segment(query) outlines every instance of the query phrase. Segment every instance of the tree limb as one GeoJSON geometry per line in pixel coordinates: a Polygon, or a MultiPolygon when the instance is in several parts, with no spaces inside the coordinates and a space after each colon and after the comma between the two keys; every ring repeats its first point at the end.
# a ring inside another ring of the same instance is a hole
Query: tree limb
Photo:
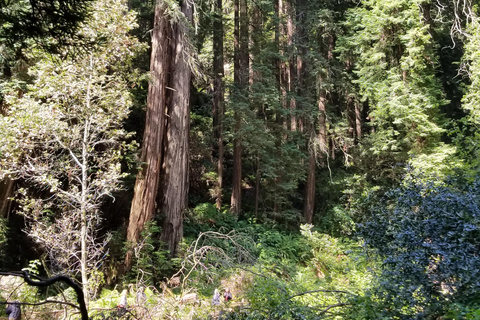
{"type": "Polygon", "coordinates": [[[344,294],[355,295],[355,294],[345,291],[339,290],[332,290],[318,289],[320,290],[315,290],[302,292],[289,297],[287,300],[290,300],[296,297],[304,295],[309,294],[320,292],[333,293],[340,293],[344,294]]]}
{"type": "MultiPolygon", "coordinates": [[[[37,287],[46,287],[54,284],[60,281],[65,283],[69,286],[73,288],[76,293],[79,306],[72,305],[74,304],[65,303],[73,306],[79,309],[82,316],[81,320],[88,320],[88,313],[85,302],[83,292],[81,287],[70,278],[66,276],[61,275],[52,277],[46,280],[38,278],[42,280],[36,281],[32,280],[29,275],[26,271],[18,272],[4,272],[0,271],[0,275],[13,276],[22,277],[29,285],[37,287]]],[[[50,302],[49,300],[44,303],[50,302]]]]}

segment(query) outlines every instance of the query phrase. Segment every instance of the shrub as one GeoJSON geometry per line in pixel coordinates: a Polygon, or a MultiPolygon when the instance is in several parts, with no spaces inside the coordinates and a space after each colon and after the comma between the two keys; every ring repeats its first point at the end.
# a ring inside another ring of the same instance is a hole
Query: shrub
{"type": "Polygon", "coordinates": [[[454,302],[468,305],[477,301],[480,295],[480,179],[469,183],[461,178],[451,179],[445,182],[418,176],[409,176],[402,186],[388,193],[383,200],[371,209],[371,220],[359,227],[360,233],[364,238],[368,247],[380,255],[383,260],[383,268],[379,280],[378,296],[386,305],[384,313],[392,317],[401,317],[425,319],[434,318],[446,313],[445,307],[454,302]]]}

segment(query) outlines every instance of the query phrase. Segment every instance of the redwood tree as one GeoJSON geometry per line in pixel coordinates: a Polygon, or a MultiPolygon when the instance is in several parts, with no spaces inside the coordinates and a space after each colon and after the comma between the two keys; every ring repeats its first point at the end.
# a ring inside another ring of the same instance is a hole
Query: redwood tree
{"type": "Polygon", "coordinates": [[[247,0],[235,0],[235,28],[234,32],[235,44],[234,71],[235,93],[235,98],[238,103],[234,114],[235,122],[234,132],[235,134],[234,143],[233,183],[231,201],[231,209],[232,213],[238,216],[241,210],[242,184],[242,161],[241,116],[242,115],[241,108],[248,104],[247,91],[249,72],[248,31],[249,27],[248,20],[247,0]]]}
{"type": "MultiPolygon", "coordinates": [[[[171,69],[169,84],[167,112],[167,134],[164,139],[164,161],[162,171],[162,176],[161,210],[165,217],[162,232],[162,239],[166,244],[171,256],[175,256],[178,245],[183,235],[183,214],[187,206],[187,201],[189,181],[189,139],[190,117],[190,98],[191,70],[189,64],[189,54],[191,50],[188,37],[189,33],[189,25],[179,20],[172,29],[172,41],[171,45],[172,57],[170,61],[173,65],[171,69]]],[[[182,1],[181,10],[187,21],[191,22],[193,15],[192,4],[190,0],[182,1]]]]}
{"type": "MultiPolygon", "coordinates": [[[[170,68],[169,49],[171,26],[165,11],[167,7],[166,2],[160,1],[155,8],[155,17],[154,26],[152,34],[152,46],[150,68],[152,79],[149,85],[147,104],[145,128],[142,145],[141,158],[140,156],[141,168],[137,175],[127,231],[127,240],[134,245],[138,240],[146,222],[151,221],[154,215],[156,198],[158,190],[162,157],[163,156],[162,143],[165,125],[164,112],[166,105],[166,90],[169,68],[170,68]]],[[[129,251],[126,256],[125,263],[127,269],[130,268],[132,261],[132,251],[129,251]]]]}
{"type": "MultiPolygon", "coordinates": [[[[155,214],[155,209],[159,208],[165,216],[163,227],[162,239],[166,244],[171,255],[175,255],[177,246],[183,234],[183,213],[187,204],[188,182],[188,149],[190,88],[191,76],[189,61],[189,55],[191,51],[188,40],[189,25],[192,19],[192,4],[188,1],[181,1],[180,13],[175,6],[169,8],[169,1],[160,1],[155,8],[155,17],[153,33],[150,68],[152,75],[147,100],[147,108],[145,130],[142,147],[141,160],[141,169],[137,176],[127,232],[127,241],[135,245],[138,241],[146,222],[151,221],[155,214]],[[174,18],[170,15],[179,15],[174,18]]],[[[132,251],[128,251],[125,264],[128,269],[132,262],[132,251]]]]}
{"type": "Polygon", "coordinates": [[[224,73],[223,30],[223,15],[222,0],[216,0],[215,5],[215,14],[213,24],[213,69],[214,75],[213,112],[213,122],[215,139],[217,144],[217,180],[215,188],[216,207],[221,210],[223,191],[223,160],[224,156],[223,135],[224,98],[224,85],[223,81],[224,73]]]}

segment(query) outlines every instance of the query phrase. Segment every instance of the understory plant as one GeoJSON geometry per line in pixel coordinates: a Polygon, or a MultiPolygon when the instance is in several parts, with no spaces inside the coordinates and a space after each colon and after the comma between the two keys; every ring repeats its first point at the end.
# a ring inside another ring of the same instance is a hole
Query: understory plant
{"type": "Polygon", "coordinates": [[[438,179],[414,175],[406,176],[403,185],[387,194],[384,199],[371,209],[371,216],[368,222],[360,226],[359,230],[371,252],[379,255],[382,260],[382,269],[377,282],[376,297],[384,306],[381,312],[387,317],[416,319],[436,319],[446,313],[449,305],[457,303],[467,306],[475,304],[479,299],[480,277],[480,182],[478,178],[471,181],[464,179],[461,175],[442,181],[438,179]]]}

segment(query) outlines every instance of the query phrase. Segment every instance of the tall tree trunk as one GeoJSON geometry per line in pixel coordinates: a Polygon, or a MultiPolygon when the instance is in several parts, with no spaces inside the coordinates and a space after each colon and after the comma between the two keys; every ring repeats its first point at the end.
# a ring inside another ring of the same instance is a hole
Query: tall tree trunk
{"type": "MultiPolygon", "coordinates": [[[[88,255],[87,239],[88,235],[87,204],[88,172],[88,152],[87,148],[89,144],[88,138],[89,134],[90,120],[89,118],[85,123],[82,152],[82,165],[81,169],[82,173],[81,178],[81,196],[80,221],[81,225],[80,236],[81,249],[80,266],[82,282],[82,288],[86,305],[88,308],[90,297],[90,293],[88,289],[88,277],[87,266],[88,260],[87,253],[88,255]]],[[[87,105],[90,101],[90,86],[87,89],[87,105]]]]}
{"type": "MultiPolygon", "coordinates": [[[[309,160],[307,170],[307,177],[305,190],[304,209],[304,218],[306,223],[313,223],[314,209],[315,202],[316,180],[316,154],[313,146],[309,146],[309,160]]],[[[309,131],[311,132],[311,136],[310,141],[314,141],[314,128],[309,125],[309,131]]]]}
{"type": "Polygon", "coordinates": [[[233,182],[231,200],[231,211],[234,215],[239,216],[241,209],[242,185],[242,165],[241,152],[242,148],[241,143],[241,138],[239,135],[241,124],[241,119],[239,114],[235,112],[234,120],[235,118],[235,125],[234,130],[236,135],[234,139],[233,170],[233,182]]]}
{"type": "MultiPolygon", "coordinates": [[[[251,64],[249,75],[249,83],[253,88],[255,84],[261,82],[262,75],[259,66],[262,62],[260,57],[261,49],[261,38],[263,35],[263,19],[262,15],[261,4],[254,3],[251,9],[252,14],[250,34],[250,46],[249,51],[251,64]]],[[[257,153],[256,161],[255,182],[254,216],[258,219],[258,213],[260,194],[260,177],[261,173],[260,166],[260,154],[257,153]]],[[[253,109],[254,107],[258,118],[261,117],[263,106],[263,102],[252,101],[253,109]]]]}
{"type": "Polygon", "coordinates": [[[223,82],[224,72],[223,32],[223,15],[222,0],[216,0],[215,5],[215,15],[213,25],[213,68],[215,76],[214,83],[213,110],[213,119],[214,133],[217,144],[217,175],[218,175],[215,187],[215,196],[217,209],[221,209],[223,192],[223,161],[224,157],[223,134],[224,99],[224,86],[223,82]]]}
{"type": "MultiPolygon", "coordinates": [[[[326,93],[324,89],[320,88],[319,90],[318,105],[319,116],[318,117],[318,131],[319,129],[318,137],[318,141],[317,156],[321,165],[324,166],[326,163],[326,158],[328,155],[327,127],[326,118],[326,93]]],[[[322,79],[320,79],[320,87],[322,84],[322,79]]]]}
{"type": "MultiPolygon", "coordinates": [[[[286,0],[277,0],[275,4],[275,13],[277,21],[275,28],[275,43],[278,50],[278,57],[276,60],[276,75],[277,85],[280,96],[280,108],[276,110],[275,120],[279,132],[275,139],[275,149],[277,150],[277,154],[280,155],[283,142],[286,140],[286,132],[288,128],[287,119],[285,115],[287,110],[288,70],[284,57],[286,54],[286,45],[285,40],[287,32],[287,28],[285,22],[285,10],[286,0]]],[[[277,213],[281,211],[281,206],[280,202],[282,197],[278,191],[281,183],[283,173],[281,169],[276,169],[276,176],[274,179],[273,212],[277,213]]]]}
{"type": "MultiPolygon", "coordinates": [[[[235,6],[234,10],[235,24],[234,36],[235,40],[234,75],[234,80],[236,87],[236,97],[243,108],[248,104],[248,96],[247,89],[249,74],[248,35],[248,28],[249,30],[248,19],[247,0],[235,0],[235,6]]],[[[237,216],[240,215],[241,209],[242,185],[242,160],[241,156],[242,150],[242,145],[240,133],[241,127],[241,112],[237,109],[234,116],[235,120],[235,125],[234,130],[235,136],[234,140],[233,179],[231,202],[231,212],[237,216]]]]}
{"type": "Polygon", "coordinates": [[[362,136],[362,116],[360,104],[358,101],[355,101],[355,130],[356,134],[355,135],[356,141],[354,141],[358,143],[361,140],[362,136]]]}
{"type": "MultiPolygon", "coordinates": [[[[304,200],[304,208],[303,212],[304,218],[307,223],[312,223],[314,214],[315,204],[316,180],[316,156],[317,154],[315,145],[316,137],[315,125],[317,121],[309,119],[307,116],[299,118],[299,130],[303,132],[304,131],[309,134],[309,138],[306,144],[306,149],[308,153],[308,163],[306,167],[307,177],[305,185],[304,200]]],[[[297,94],[305,99],[309,92],[306,87],[308,72],[305,60],[307,55],[306,36],[305,26],[307,11],[307,5],[306,0],[297,0],[296,4],[297,14],[296,28],[297,42],[296,44],[297,48],[296,75],[297,79],[297,94]]]]}
{"type": "Polygon", "coordinates": [[[187,206],[189,179],[189,139],[190,117],[190,105],[191,71],[188,59],[188,46],[190,31],[190,26],[193,16],[192,4],[190,0],[183,0],[181,6],[181,11],[185,16],[187,23],[180,21],[174,26],[172,48],[173,52],[170,83],[170,102],[167,108],[167,134],[164,140],[165,144],[164,168],[162,186],[163,195],[161,208],[165,217],[161,238],[166,244],[171,256],[176,256],[178,245],[183,236],[183,215],[187,206]]]}
{"type": "MultiPolygon", "coordinates": [[[[347,98],[347,111],[349,126],[349,130],[351,130],[352,136],[356,145],[359,142],[362,136],[362,113],[360,104],[353,93],[349,93],[350,89],[348,89],[346,94],[347,98]]],[[[353,72],[353,63],[348,58],[346,61],[346,72],[350,73],[353,72]]]]}
{"type": "Polygon", "coordinates": [[[287,43],[289,55],[289,67],[287,71],[287,75],[288,89],[289,97],[290,131],[294,132],[297,131],[297,119],[296,112],[297,105],[295,95],[296,87],[295,89],[296,77],[296,57],[294,45],[295,31],[294,19],[296,15],[296,8],[288,1],[286,6],[287,22],[287,43]]]}
{"type": "Polygon", "coordinates": [[[258,218],[258,211],[260,195],[260,158],[257,154],[256,169],[256,173],[255,192],[255,201],[254,214],[255,218],[258,218]]]}
{"type": "MultiPolygon", "coordinates": [[[[277,74],[278,88],[280,93],[281,109],[278,110],[276,116],[276,123],[286,129],[287,124],[285,120],[284,114],[287,107],[288,70],[285,62],[283,57],[286,55],[286,48],[285,37],[287,33],[284,19],[285,19],[285,0],[278,0],[276,4],[276,13],[278,21],[278,25],[276,27],[276,33],[275,38],[276,44],[278,48],[278,52],[279,58],[277,58],[277,74]]],[[[280,139],[282,137],[277,137],[280,139]]]]}
{"type": "MultiPolygon", "coordinates": [[[[145,224],[153,219],[159,183],[161,165],[163,155],[162,144],[165,128],[166,93],[170,62],[169,43],[171,36],[171,26],[165,11],[167,7],[166,2],[160,1],[156,6],[155,11],[154,26],[152,36],[152,46],[150,68],[152,75],[152,80],[149,84],[147,102],[146,119],[140,160],[141,168],[137,175],[127,231],[127,241],[135,245],[139,239],[145,224]]],[[[133,250],[128,250],[125,260],[125,266],[127,270],[131,267],[133,250]]]]}

